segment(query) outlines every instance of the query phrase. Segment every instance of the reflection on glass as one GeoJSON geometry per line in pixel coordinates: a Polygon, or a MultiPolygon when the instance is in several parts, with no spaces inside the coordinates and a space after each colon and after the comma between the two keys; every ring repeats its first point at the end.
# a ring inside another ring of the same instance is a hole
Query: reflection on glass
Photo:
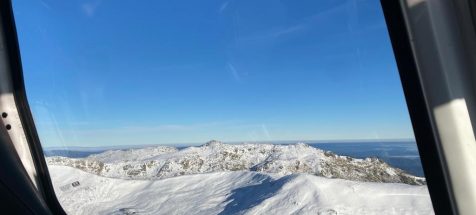
{"type": "Polygon", "coordinates": [[[69,1],[39,0],[35,1],[16,1],[14,7],[28,96],[58,199],[67,212],[73,214],[383,214],[433,214],[432,207],[416,146],[382,12],[378,1],[371,0],[319,1],[232,1],[69,1]]]}

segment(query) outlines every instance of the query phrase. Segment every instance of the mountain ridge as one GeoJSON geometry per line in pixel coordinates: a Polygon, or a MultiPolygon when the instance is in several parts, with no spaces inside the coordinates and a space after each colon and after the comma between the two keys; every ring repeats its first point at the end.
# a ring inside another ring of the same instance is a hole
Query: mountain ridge
{"type": "Polygon", "coordinates": [[[202,145],[189,147],[180,150],[170,146],[161,146],[124,150],[111,150],[98,154],[91,155],[85,158],[71,158],[55,156],[46,158],[48,164],[74,167],[98,175],[112,178],[129,179],[163,179],[177,176],[225,171],[250,171],[277,174],[282,176],[297,173],[305,173],[328,178],[337,178],[355,181],[397,183],[403,183],[413,185],[426,185],[425,179],[411,175],[400,169],[392,167],[378,158],[359,159],[338,155],[332,152],[315,148],[303,143],[290,144],[286,145],[244,143],[240,144],[226,144],[219,141],[210,141],[202,145]]]}

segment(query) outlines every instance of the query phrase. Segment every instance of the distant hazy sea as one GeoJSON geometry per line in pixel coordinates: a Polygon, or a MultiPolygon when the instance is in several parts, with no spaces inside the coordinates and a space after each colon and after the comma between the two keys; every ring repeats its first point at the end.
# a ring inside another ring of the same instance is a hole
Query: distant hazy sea
{"type": "Polygon", "coordinates": [[[406,141],[408,142],[366,142],[326,143],[310,143],[311,146],[325,150],[331,151],[337,154],[349,156],[357,158],[377,157],[383,160],[393,166],[401,169],[411,174],[423,177],[424,175],[417,147],[415,142],[406,141]]]}
{"type": "MultiPolygon", "coordinates": [[[[422,167],[416,144],[415,142],[408,141],[402,142],[343,142],[321,143],[307,143],[311,146],[336,153],[336,154],[348,156],[356,158],[377,157],[383,160],[393,166],[401,169],[411,174],[422,177],[424,176],[422,167]]],[[[63,149],[44,149],[45,156],[62,156],[74,158],[79,158],[86,157],[92,154],[97,154],[111,149],[97,149],[91,148],[86,150],[80,149],[65,150],[63,149]]],[[[181,149],[186,147],[177,147],[181,149]]]]}

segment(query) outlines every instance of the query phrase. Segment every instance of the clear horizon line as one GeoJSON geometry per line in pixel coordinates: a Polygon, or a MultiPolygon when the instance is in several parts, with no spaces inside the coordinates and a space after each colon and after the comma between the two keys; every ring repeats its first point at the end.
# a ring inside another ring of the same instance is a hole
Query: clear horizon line
{"type": "MultiPolygon", "coordinates": [[[[302,143],[300,142],[307,143],[348,143],[371,142],[380,142],[403,141],[417,141],[413,138],[390,138],[386,139],[341,139],[319,140],[272,140],[264,141],[266,140],[260,141],[224,141],[216,140],[228,144],[254,143],[262,144],[265,143],[279,144],[302,143]]],[[[120,145],[114,145],[106,146],[108,145],[90,146],[49,146],[43,147],[44,149],[67,148],[108,148],[131,147],[136,147],[159,146],[197,146],[205,144],[210,141],[214,140],[216,139],[212,139],[204,142],[184,143],[186,142],[178,143],[168,143],[146,144],[142,144],[120,145]]]]}

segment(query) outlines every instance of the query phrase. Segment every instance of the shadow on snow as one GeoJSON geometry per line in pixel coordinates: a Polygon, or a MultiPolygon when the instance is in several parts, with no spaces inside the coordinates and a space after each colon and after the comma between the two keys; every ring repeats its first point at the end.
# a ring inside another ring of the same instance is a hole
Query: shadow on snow
{"type": "Polygon", "coordinates": [[[261,203],[267,199],[275,195],[276,192],[280,190],[283,186],[285,184],[296,176],[291,175],[285,176],[275,180],[268,176],[260,175],[254,175],[252,181],[258,183],[247,186],[238,188],[231,191],[231,195],[223,202],[228,202],[223,211],[221,211],[218,215],[238,214],[242,213],[251,208],[261,203]]]}

